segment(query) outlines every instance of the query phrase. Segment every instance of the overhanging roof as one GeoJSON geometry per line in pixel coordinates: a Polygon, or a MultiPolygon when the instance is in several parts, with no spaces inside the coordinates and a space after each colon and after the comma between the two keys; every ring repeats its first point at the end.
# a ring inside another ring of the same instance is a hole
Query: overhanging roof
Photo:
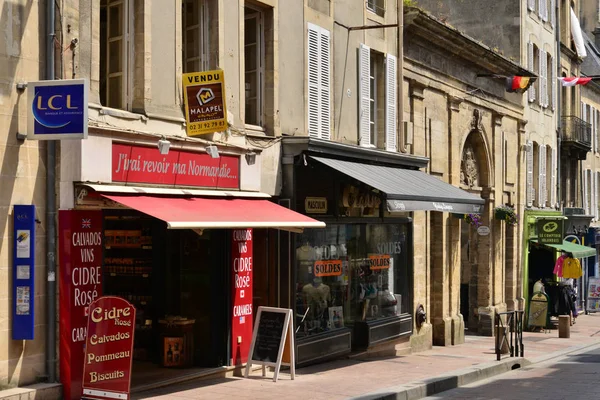
{"type": "Polygon", "coordinates": [[[483,210],[484,200],[461,189],[444,182],[437,178],[418,170],[406,169],[352,162],[328,158],[311,156],[311,158],[325,165],[362,182],[386,194],[388,211],[405,211],[428,210],[457,213],[479,213],[483,210]]]}

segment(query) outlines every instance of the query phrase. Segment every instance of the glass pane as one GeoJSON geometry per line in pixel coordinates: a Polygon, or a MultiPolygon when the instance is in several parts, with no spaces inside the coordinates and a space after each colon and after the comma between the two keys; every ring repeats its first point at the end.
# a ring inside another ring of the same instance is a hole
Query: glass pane
{"type": "Polygon", "coordinates": [[[257,54],[258,48],[257,50],[257,45],[253,44],[245,47],[245,71],[252,71],[257,69],[257,54]]]}
{"type": "Polygon", "coordinates": [[[186,58],[198,57],[199,53],[199,47],[198,43],[199,37],[199,31],[196,27],[195,29],[191,29],[186,32],[186,41],[185,45],[186,53],[186,58]]]}
{"type": "Polygon", "coordinates": [[[109,6],[109,39],[117,36],[121,36],[123,33],[123,8],[122,4],[118,4],[109,6]]]}
{"type": "Polygon", "coordinates": [[[114,108],[122,108],[122,76],[112,77],[108,78],[108,106],[114,108]]]}
{"type": "Polygon", "coordinates": [[[185,0],[184,8],[185,22],[185,27],[198,24],[198,6],[199,0],[185,0]]]}
{"type": "Polygon", "coordinates": [[[256,98],[250,100],[247,96],[246,100],[245,111],[245,120],[246,124],[259,125],[259,121],[257,119],[257,102],[256,98]]]}
{"type": "Polygon", "coordinates": [[[200,70],[198,63],[198,60],[193,60],[195,61],[190,61],[185,63],[185,68],[184,73],[195,72],[199,72],[200,70]]]}
{"type": "Polygon", "coordinates": [[[109,65],[108,72],[109,74],[123,72],[121,63],[122,55],[122,40],[117,40],[109,43],[109,55],[108,53],[109,65]]]}
{"type": "Polygon", "coordinates": [[[254,17],[253,18],[245,19],[244,32],[244,41],[245,45],[254,44],[256,44],[257,34],[257,19],[258,18],[254,17]]]}
{"type": "Polygon", "coordinates": [[[246,73],[245,76],[245,95],[247,99],[250,98],[256,98],[257,94],[257,74],[255,73],[246,73]]]}

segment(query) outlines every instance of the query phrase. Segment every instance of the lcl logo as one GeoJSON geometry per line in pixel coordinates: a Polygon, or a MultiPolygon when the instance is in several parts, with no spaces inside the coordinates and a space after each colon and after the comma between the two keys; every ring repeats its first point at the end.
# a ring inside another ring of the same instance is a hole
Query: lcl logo
{"type": "Polygon", "coordinates": [[[36,93],[37,103],[37,110],[61,110],[64,108],[68,109],[73,110],[77,109],[77,107],[72,106],[71,95],[65,95],[67,96],[59,95],[55,95],[51,96],[44,102],[44,97],[36,93]],[[67,98],[63,100],[64,96],[67,98]]]}

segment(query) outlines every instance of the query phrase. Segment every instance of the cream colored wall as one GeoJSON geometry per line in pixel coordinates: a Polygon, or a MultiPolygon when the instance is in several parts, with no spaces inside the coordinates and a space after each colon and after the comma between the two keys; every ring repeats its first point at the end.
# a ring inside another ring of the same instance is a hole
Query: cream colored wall
{"type": "Polygon", "coordinates": [[[46,269],[45,232],[46,228],[45,207],[45,144],[37,141],[16,142],[16,132],[27,133],[27,95],[16,90],[16,83],[40,80],[43,76],[44,70],[40,58],[44,53],[44,37],[38,34],[38,27],[43,26],[44,4],[37,1],[12,0],[0,2],[0,24],[2,31],[0,38],[0,390],[4,387],[29,384],[45,373],[44,363],[46,316],[46,269]],[[32,298],[35,315],[34,340],[28,341],[12,340],[11,325],[12,301],[12,278],[13,208],[14,204],[32,204],[36,206],[36,217],[42,222],[36,226],[35,250],[35,287],[32,298]]]}

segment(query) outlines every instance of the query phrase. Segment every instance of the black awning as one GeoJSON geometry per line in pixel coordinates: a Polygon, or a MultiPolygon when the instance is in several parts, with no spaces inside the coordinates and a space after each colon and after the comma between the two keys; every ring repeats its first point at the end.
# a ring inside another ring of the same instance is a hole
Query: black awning
{"type": "Polygon", "coordinates": [[[311,158],[323,164],[385,193],[387,197],[387,207],[390,212],[425,210],[466,214],[467,213],[478,213],[482,212],[485,201],[478,197],[461,189],[444,182],[437,178],[418,170],[406,169],[360,163],[320,157],[311,156],[311,158]]]}

